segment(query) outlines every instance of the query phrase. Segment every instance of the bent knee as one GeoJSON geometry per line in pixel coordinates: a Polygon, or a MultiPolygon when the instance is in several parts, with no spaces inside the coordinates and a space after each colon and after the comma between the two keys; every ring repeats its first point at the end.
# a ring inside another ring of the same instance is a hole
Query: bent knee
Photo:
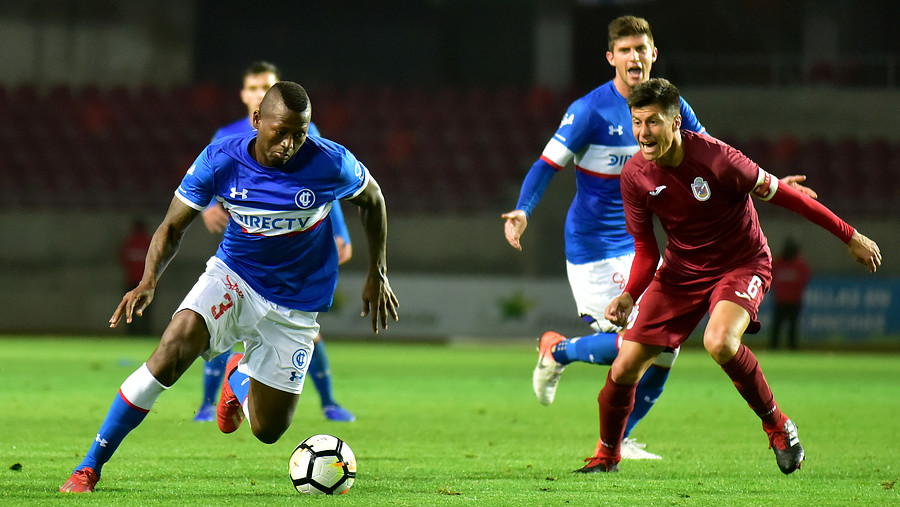
{"type": "Polygon", "coordinates": [[[725,332],[717,332],[708,330],[704,335],[704,346],[710,356],[720,364],[726,362],[735,355],[740,344],[740,336],[733,336],[725,332]]]}
{"type": "Polygon", "coordinates": [[[253,433],[256,438],[263,443],[268,444],[273,444],[277,442],[287,429],[286,427],[271,428],[273,427],[260,428],[252,427],[253,433]]]}

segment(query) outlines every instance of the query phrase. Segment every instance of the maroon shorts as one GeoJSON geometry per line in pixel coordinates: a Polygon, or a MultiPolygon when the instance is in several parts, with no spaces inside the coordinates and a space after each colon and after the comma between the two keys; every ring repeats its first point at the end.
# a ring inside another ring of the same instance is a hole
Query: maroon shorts
{"type": "Polygon", "coordinates": [[[748,334],[758,332],[760,327],[757,317],[759,306],[771,282],[771,272],[768,263],[754,263],[733,269],[721,276],[673,282],[664,277],[662,282],[659,276],[653,280],[634,307],[632,319],[626,329],[624,339],[648,345],[656,345],[674,348],[680,346],[690,335],[704,316],[712,310],[719,301],[730,301],[744,308],[750,314],[751,322],[747,329],[748,334]]]}

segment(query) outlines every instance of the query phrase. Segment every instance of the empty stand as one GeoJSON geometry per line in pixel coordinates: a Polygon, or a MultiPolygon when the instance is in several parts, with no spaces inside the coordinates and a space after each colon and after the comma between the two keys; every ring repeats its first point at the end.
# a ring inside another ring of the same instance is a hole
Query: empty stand
{"type": "MultiPolygon", "coordinates": [[[[210,83],[170,88],[142,87],[137,89],[88,87],[83,88],[18,86],[0,89],[0,115],[21,120],[0,125],[0,173],[7,196],[0,203],[2,210],[32,207],[92,209],[164,208],[183,174],[217,128],[246,114],[235,92],[210,83]]],[[[310,91],[314,106],[314,118],[323,135],[347,146],[365,163],[381,183],[392,210],[406,212],[506,211],[532,162],[537,158],[576,92],[556,93],[542,89],[523,90],[512,87],[430,88],[385,87],[316,88],[310,91]]],[[[840,213],[894,214],[893,200],[900,192],[900,144],[889,140],[771,138],[762,136],[727,140],[776,175],[804,173],[826,203],[840,213]]]]}

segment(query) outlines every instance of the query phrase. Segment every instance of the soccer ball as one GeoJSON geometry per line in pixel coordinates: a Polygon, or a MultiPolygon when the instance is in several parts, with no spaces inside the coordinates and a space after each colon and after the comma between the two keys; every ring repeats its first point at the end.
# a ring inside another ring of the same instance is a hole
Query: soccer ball
{"type": "Polygon", "coordinates": [[[305,494],[345,494],[354,483],[357,468],[355,456],[349,446],[342,440],[332,435],[320,434],[309,437],[301,442],[291,454],[289,465],[289,473],[292,483],[298,492],[305,494]]]}

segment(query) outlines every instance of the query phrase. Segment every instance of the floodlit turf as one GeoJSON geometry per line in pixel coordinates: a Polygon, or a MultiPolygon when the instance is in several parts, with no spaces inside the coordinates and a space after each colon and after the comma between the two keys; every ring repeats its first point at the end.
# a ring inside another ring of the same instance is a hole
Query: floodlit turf
{"type": "Polygon", "coordinates": [[[337,399],[358,416],[355,423],[331,423],[323,419],[314,387],[309,382],[292,426],[278,444],[262,445],[243,427],[231,435],[220,434],[214,423],[191,422],[200,397],[201,367],[198,362],[173,389],[163,394],[143,424],[129,436],[106,467],[93,495],[63,495],[56,491],[89,446],[120,383],[150,354],[156,343],[147,339],[0,338],[0,370],[3,388],[0,422],[0,505],[326,505],[614,505],[883,505],[900,503],[900,356],[892,354],[758,353],[759,359],[783,409],[797,424],[808,457],[801,470],[787,477],[780,473],[759,422],[718,367],[699,349],[683,351],[658,406],[633,434],[663,461],[625,461],[618,474],[572,475],[593,450],[597,436],[596,398],[607,368],[577,364],[565,371],[554,405],[540,406],[531,391],[531,373],[536,357],[532,340],[500,345],[429,345],[328,342],[337,399]],[[358,479],[348,494],[339,498],[303,497],[293,491],[287,476],[288,456],[298,442],[315,433],[332,433],[348,441],[358,459],[358,479]]]}

